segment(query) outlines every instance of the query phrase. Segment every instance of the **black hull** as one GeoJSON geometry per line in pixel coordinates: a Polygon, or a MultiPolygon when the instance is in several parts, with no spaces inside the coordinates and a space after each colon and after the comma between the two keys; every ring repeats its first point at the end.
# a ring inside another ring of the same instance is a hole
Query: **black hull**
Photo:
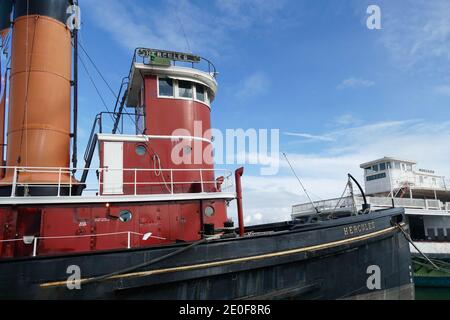
{"type": "MultiPolygon", "coordinates": [[[[81,284],[81,290],[69,290],[66,283],[68,277],[67,268],[73,265],[80,266],[82,280],[104,275],[163,256],[186,245],[72,256],[43,258],[0,262],[0,299],[129,299],[176,300],[294,299],[414,299],[414,293],[411,275],[411,262],[409,244],[395,224],[403,218],[403,209],[393,209],[368,215],[341,219],[295,229],[283,230],[283,225],[276,225],[276,232],[240,239],[218,240],[202,244],[178,255],[144,268],[115,276],[100,282],[81,284]],[[378,266],[381,271],[381,289],[370,290],[367,285],[368,276],[367,269],[371,266],[378,266]]],[[[256,227],[254,231],[262,231],[268,227],[256,227]]]]}

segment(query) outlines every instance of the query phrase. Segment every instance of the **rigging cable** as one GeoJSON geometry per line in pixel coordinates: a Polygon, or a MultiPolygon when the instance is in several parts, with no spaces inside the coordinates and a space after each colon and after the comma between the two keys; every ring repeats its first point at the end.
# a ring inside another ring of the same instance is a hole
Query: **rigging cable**
{"type": "Polygon", "coordinates": [[[110,91],[117,100],[118,98],[118,96],[112,88],[108,81],[105,78],[93,60],[90,56],[87,51],[82,44],[81,41],[78,41],[78,43],[80,47],[99,75],[110,91]]]}
{"type": "Polygon", "coordinates": [[[38,16],[34,18],[34,26],[32,43],[31,54],[28,62],[29,48],[29,0],[27,0],[27,16],[26,47],[26,51],[25,62],[27,75],[26,86],[25,104],[24,109],[22,121],[21,136],[19,151],[19,155],[17,161],[18,164],[20,165],[22,161],[22,150],[24,134],[24,130],[25,132],[25,167],[27,167],[28,163],[28,130],[23,129],[28,127],[28,107],[29,89],[29,85],[31,76],[31,72],[32,62],[35,40],[37,26],[38,16]]]}
{"type": "MultiPolygon", "coordinates": [[[[112,88],[112,87],[106,79],[105,77],[89,54],[87,50],[82,44],[81,38],[81,34],[80,32],[80,37],[78,43],[83,52],[86,56],[89,61],[93,66],[95,70],[99,75],[112,94],[117,100],[118,101],[120,97],[118,95],[112,88]]],[[[126,113],[127,115],[135,126],[137,126],[136,122],[130,114],[126,113]]],[[[115,122],[115,119],[113,119],[113,122],[115,122]]],[[[107,109],[110,114],[111,112],[107,109]]]]}
{"type": "Polygon", "coordinates": [[[315,210],[317,214],[320,214],[320,212],[312,200],[303,184],[300,179],[298,175],[296,173],[287,156],[286,153],[283,153],[284,156],[294,175],[297,179],[300,185],[307,196],[311,204],[315,210]]]}
{"type": "Polygon", "coordinates": [[[81,57],[81,55],[79,58],[82,65],[87,75],[95,89],[103,104],[108,113],[113,121],[115,121],[115,120],[106,103],[103,97],[94,80],[88,70],[86,65],[81,57]]]}
{"type": "Polygon", "coordinates": [[[186,42],[187,48],[187,50],[190,52],[188,53],[192,53],[192,52],[189,40],[186,33],[184,26],[179,15],[178,9],[175,5],[175,14],[178,21],[180,25],[181,29],[182,32],[186,42]]]}

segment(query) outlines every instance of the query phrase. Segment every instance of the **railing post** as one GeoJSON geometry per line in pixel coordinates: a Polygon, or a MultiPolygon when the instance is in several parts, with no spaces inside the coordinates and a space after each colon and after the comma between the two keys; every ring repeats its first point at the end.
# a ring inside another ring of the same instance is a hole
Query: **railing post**
{"type": "Polygon", "coordinates": [[[101,191],[102,181],[102,177],[101,179],[103,171],[100,167],[99,169],[99,181],[98,196],[101,196],[102,190],[101,191]]]}
{"type": "MultiPolygon", "coordinates": [[[[70,171],[69,174],[69,197],[72,197],[72,189],[73,185],[72,182],[72,178],[70,174],[70,171]]],[[[75,178],[75,175],[74,176],[75,178]]]]}
{"type": "Polygon", "coordinates": [[[62,168],[59,168],[58,183],[58,192],[57,197],[60,197],[61,185],[61,172],[62,168]]]}
{"type": "Polygon", "coordinates": [[[128,232],[128,249],[131,249],[131,232],[128,232]]]}
{"type": "Polygon", "coordinates": [[[244,173],[244,168],[239,168],[241,169],[236,170],[235,174],[236,188],[237,212],[238,211],[239,233],[240,237],[242,237],[245,235],[244,216],[242,200],[242,192],[241,179],[244,173]]]}
{"type": "Polygon", "coordinates": [[[16,194],[17,178],[17,167],[14,168],[13,183],[12,188],[11,197],[14,198],[16,194]]]}
{"type": "Polygon", "coordinates": [[[203,176],[203,171],[204,170],[200,169],[200,173],[201,187],[201,192],[204,193],[204,189],[203,176]]]}
{"type": "Polygon", "coordinates": [[[33,257],[36,257],[37,255],[37,249],[38,237],[35,237],[33,243],[33,257]]]}
{"type": "Polygon", "coordinates": [[[173,174],[173,170],[172,168],[170,172],[171,174],[171,193],[173,196],[174,192],[174,187],[173,174]]]}
{"type": "Polygon", "coordinates": [[[137,170],[135,167],[134,172],[134,194],[136,197],[137,193],[137,170]]]}

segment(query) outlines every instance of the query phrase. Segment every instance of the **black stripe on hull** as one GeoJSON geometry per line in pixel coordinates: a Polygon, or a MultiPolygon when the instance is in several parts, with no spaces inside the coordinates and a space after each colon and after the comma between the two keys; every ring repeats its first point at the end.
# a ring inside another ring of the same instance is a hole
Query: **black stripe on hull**
{"type": "Polygon", "coordinates": [[[42,258],[31,260],[0,262],[0,298],[5,299],[138,299],[173,300],[284,299],[342,299],[367,295],[378,296],[367,288],[367,268],[373,264],[381,268],[381,291],[394,291],[411,285],[409,244],[399,230],[392,226],[392,217],[402,215],[402,211],[394,210],[357,217],[341,219],[333,222],[321,224],[310,229],[280,232],[256,237],[216,241],[201,245],[187,252],[131,274],[120,275],[102,282],[82,285],[81,290],[69,290],[66,285],[68,266],[79,265],[84,279],[103,275],[165,255],[176,250],[179,246],[53,258],[42,258]],[[374,226],[368,230],[349,236],[345,232],[349,227],[374,226]]]}

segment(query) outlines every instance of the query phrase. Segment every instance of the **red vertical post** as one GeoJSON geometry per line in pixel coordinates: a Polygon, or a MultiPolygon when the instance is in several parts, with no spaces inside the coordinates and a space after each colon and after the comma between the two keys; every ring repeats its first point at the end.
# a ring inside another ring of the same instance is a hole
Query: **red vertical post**
{"type": "Polygon", "coordinates": [[[245,232],[244,223],[244,217],[242,201],[242,192],[241,177],[243,176],[244,172],[244,167],[240,168],[235,171],[236,191],[237,199],[236,197],[237,203],[238,216],[239,228],[239,234],[242,238],[243,237],[245,232]]]}
{"type": "MultiPolygon", "coordinates": [[[[5,73],[5,78],[3,85],[4,85],[3,94],[0,101],[0,168],[0,179],[3,179],[5,175],[5,167],[4,169],[5,163],[4,159],[5,139],[5,122],[6,106],[7,84],[7,78],[8,74],[6,70],[5,73]]],[[[2,89],[2,84],[0,84],[0,93],[2,89]]],[[[1,62],[0,64],[0,74],[1,72],[1,62]]]]}

